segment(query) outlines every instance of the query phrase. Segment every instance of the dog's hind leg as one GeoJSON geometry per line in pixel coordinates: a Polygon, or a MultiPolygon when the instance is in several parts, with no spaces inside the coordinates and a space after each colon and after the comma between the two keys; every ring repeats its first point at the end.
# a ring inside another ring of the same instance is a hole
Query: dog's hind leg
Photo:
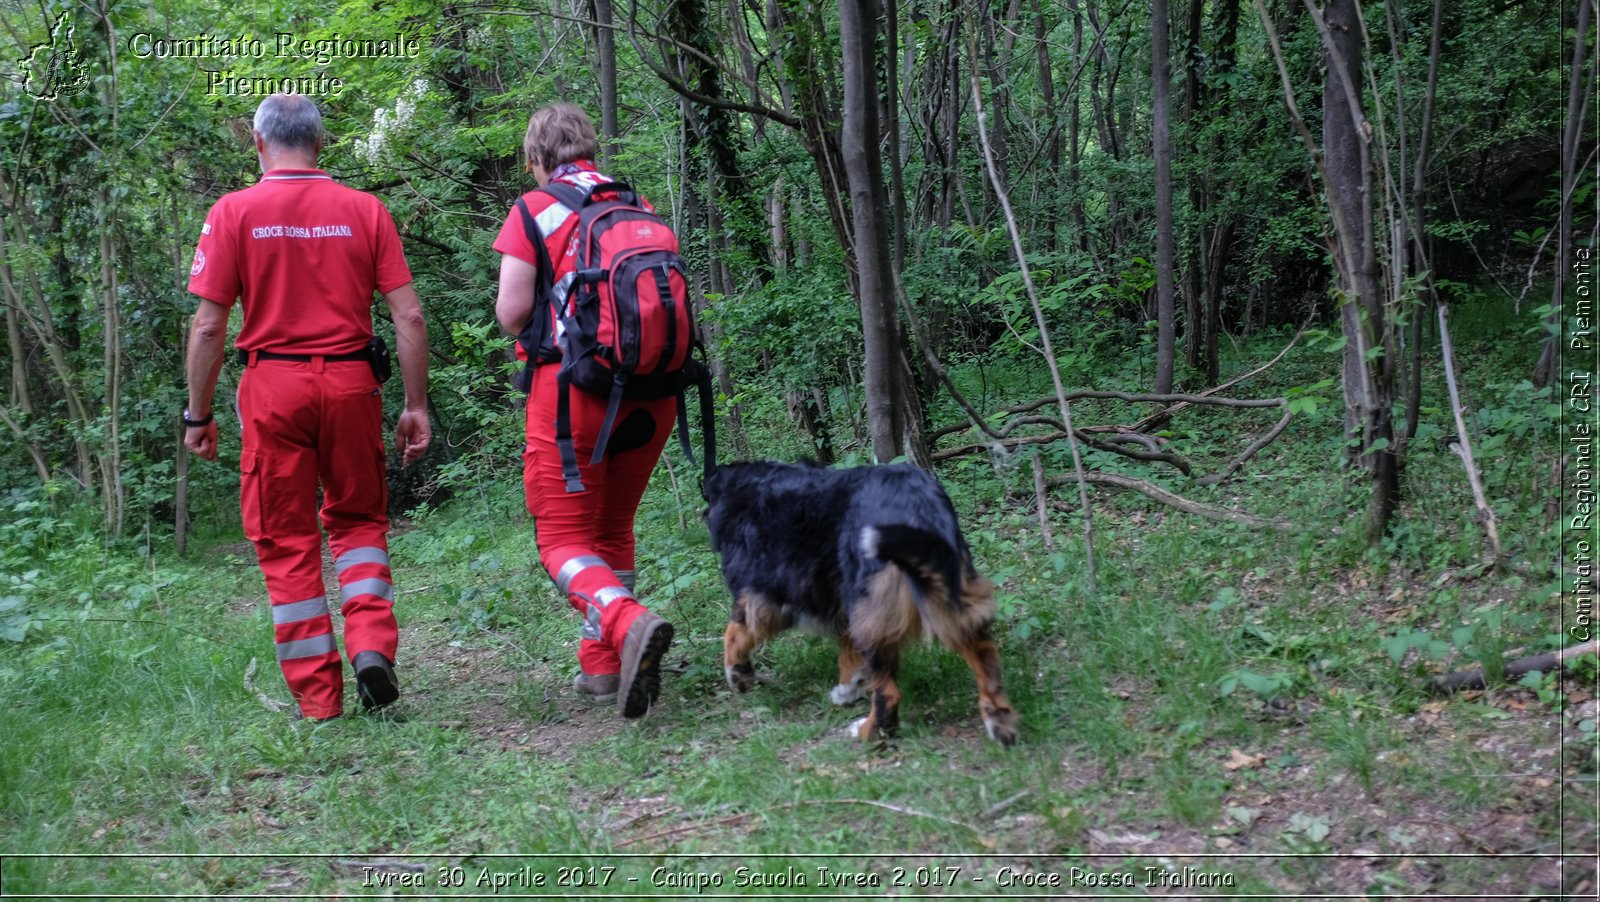
{"type": "Polygon", "coordinates": [[[829,698],[834,705],[848,705],[863,697],[863,688],[866,682],[866,663],[847,632],[839,637],[839,676],[837,685],[830,691],[829,698]]]}
{"type": "Polygon", "coordinates": [[[978,686],[980,711],[988,736],[1006,747],[1014,744],[1018,735],[1018,719],[1004,690],[1000,664],[995,643],[986,635],[981,635],[955,649],[966,661],[975,674],[978,686]]]}
{"type": "Polygon", "coordinates": [[[787,628],[787,619],[758,592],[746,591],[735,598],[724,637],[725,678],[729,686],[742,693],[753,687],[757,680],[750,655],[758,645],[787,628]]]}
{"type": "Polygon", "coordinates": [[[867,657],[867,685],[871,692],[871,706],[868,715],[853,722],[848,729],[849,734],[861,740],[870,740],[893,734],[898,726],[898,708],[901,698],[897,682],[898,648],[893,646],[874,650],[867,657]]]}

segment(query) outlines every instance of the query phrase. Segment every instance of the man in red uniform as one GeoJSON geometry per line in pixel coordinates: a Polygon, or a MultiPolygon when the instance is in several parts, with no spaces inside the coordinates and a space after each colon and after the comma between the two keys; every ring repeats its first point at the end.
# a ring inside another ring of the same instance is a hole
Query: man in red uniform
{"type": "MultiPolygon", "coordinates": [[[[583,491],[567,493],[556,437],[558,353],[549,339],[536,347],[518,347],[519,357],[535,363],[526,411],[524,469],[527,508],[536,520],[536,540],[544,568],[582,618],[575,690],[600,703],[615,700],[624,718],[643,716],[659,694],[660,664],[674,638],[673,626],[641,604],[634,594],[634,516],[654,467],[671,432],[676,413],[675,399],[622,400],[601,462],[589,464],[608,408],[606,400],[574,388],[570,393],[570,418],[583,491]]],[[[542,255],[552,268],[548,275],[560,304],[574,281],[577,214],[548,193],[535,190],[523,195],[526,217],[520,207],[512,210],[492,246],[502,257],[495,316],[504,330],[516,336],[533,317],[543,317],[547,337],[558,327],[551,310],[535,303],[542,255]],[[543,238],[545,256],[532,242],[543,238]]],[[[524,143],[528,166],[541,188],[556,179],[584,191],[612,180],[596,171],[597,140],[591,120],[579,107],[561,102],[542,108],[531,116],[524,143]]]]}
{"type": "Polygon", "coordinates": [[[395,430],[396,445],[406,465],[423,455],[431,439],[426,397],[427,341],[423,314],[392,218],[379,199],[336,183],[316,166],[323,135],[318,108],[304,96],[278,94],[263,100],[254,117],[254,143],[264,175],[256,185],[221,197],[207,215],[192,265],[189,290],[201,299],[192,326],[187,364],[190,403],[184,413],[187,446],[209,461],[217,457],[217,429],[211,403],[225,348],[229,308],[242,298],[244,322],[235,344],[243,365],[237,400],[242,433],[241,510],[246,535],[254,542],[270,598],[278,661],[303,717],[319,720],[338,717],[343,709],[342,661],[335,643],[322,573],[316,490],[322,485],[321,523],[326,528],[339,584],[346,645],[363,705],[370,710],[392,703],[400,692],[393,668],[398,640],[387,546],[387,493],[380,385],[368,357],[374,291],[384,295],[395,325],[406,403],[395,430]]]}

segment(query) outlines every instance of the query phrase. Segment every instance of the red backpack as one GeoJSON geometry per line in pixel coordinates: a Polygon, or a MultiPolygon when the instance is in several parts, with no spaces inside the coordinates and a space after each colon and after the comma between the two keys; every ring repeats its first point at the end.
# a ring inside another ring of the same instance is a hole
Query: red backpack
{"type": "Polygon", "coordinates": [[[574,240],[575,270],[562,280],[563,293],[556,292],[547,248],[530,211],[521,199],[517,201],[527,237],[540,257],[539,303],[519,339],[531,354],[523,388],[530,386],[532,366],[559,357],[556,435],[567,492],[583,492],[571,432],[569,394],[573,386],[609,401],[590,464],[603,459],[621,400],[677,397],[679,439],[687,459],[695,462],[688,435],[685,392],[691,383],[699,388],[707,473],[715,461],[709,373],[692,353],[701,347],[688,295],[687,273],[676,235],[663,220],[640,202],[636,193],[624,182],[604,182],[584,188],[553,180],[541,189],[579,215],[574,240]],[[556,335],[550,336],[546,303],[555,309],[556,335]]]}

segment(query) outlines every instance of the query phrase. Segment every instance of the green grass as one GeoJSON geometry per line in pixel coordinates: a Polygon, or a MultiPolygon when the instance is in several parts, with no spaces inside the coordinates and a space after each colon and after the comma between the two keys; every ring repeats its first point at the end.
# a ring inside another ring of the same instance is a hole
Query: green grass
{"type": "MultiPolygon", "coordinates": [[[[661,706],[642,722],[625,724],[572,698],[576,620],[542,575],[515,481],[481,486],[422,516],[394,541],[405,697],[394,715],[307,725],[261,705],[242,677],[255,658],[255,690],[283,699],[253,559],[235,545],[183,559],[80,547],[58,527],[16,569],[40,571],[9,589],[49,616],[0,654],[0,852],[89,856],[5,859],[0,876],[8,893],[138,892],[467,895],[526,867],[553,893],[562,866],[617,867],[605,892],[669,898],[689,894],[650,875],[720,874],[723,892],[782,895],[795,887],[732,885],[739,866],[764,874],[863,871],[917,894],[916,867],[961,867],[957,889],[991,893],[996,868],[1131,870],[1188,853],[1393,852],[1366,862],[1296,857],[1222,860],[1242,892],[1523,892],[1539,881],[1535,860],[1434,859],[1424,874],[1400,853],[1561,850],[1553,802],[1567,779],[1594,780],[1593,752],[1557,755],[1559,714],[1519,687],[1433,707],[1419,688],[1426,674],[1546,640],[1555,577],[1534,567],[1502,574],[1475,570],[1480,541],[1454,455],[1423,448],[1413,456],[1399,528],[1377,553],[1359,548],[1347,523],[1351,493],[1337,469],[1337,413],[1307,416],[1232,482],[1206,490],[1158,477],[1198,500],[1291,519],[1306,528],[1291,534],[1253,532],[1164,510],[1139,497],[1094,493],[1100,592],[1089,594],[1076,514],[1056,514],[1053,550],[1038,535],[1028,472],[969,458],[942,470],[981,567],[1000,584],[998,638],[1024,741],[1009,751],[983,738],[970,672],[955,656],[927,647],[905,656],[901,735],[892,743],[866,748],[841,736],[856,711],[831,707],[833,643],[796,633],[778,638],[755,658],[769,681],[741,697],[723,687],[719,651],[728,602],[688,483],[678,497],[661,471],[640,513],[640,590],[680,627],[661,706]],[[420,864],[427,889],[367,886],[359,861],[420,864]],[[1383,642],[1406,628],[1427,634],[1396,663],[1383,642]],[[1478,847],[1442,825],[1482,825],[1478,847]]],[[[1524,561],[1548,560],[1554,538],[1542,508],[1548,449],[1526,429],[1484,462],[1511,551],[1524,561]]],[[[1225,457],[1238,433],[1229,414],[1200,411],[1182,417],[1184,453],[1225,457]]],[[[1295,353],[1251,392],[1265,394],[1326,377],[1332,356],[1295,353]]]]}

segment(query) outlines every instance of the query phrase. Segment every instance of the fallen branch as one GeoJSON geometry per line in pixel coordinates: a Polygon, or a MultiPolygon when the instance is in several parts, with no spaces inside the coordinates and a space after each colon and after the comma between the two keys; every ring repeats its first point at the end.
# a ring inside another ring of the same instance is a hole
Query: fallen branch
{"type": "Polygon", "coordinates": [[[1287,426],[1292,416],[1286,401],[1283,404],[1283,413],[1277,424],[1254,441],[1224,469],[1216,473],[1197,479],[1197,485],[1208,486],[1219,483],[1230,477],[1265,446],[1275,440],[1287,426]]]}
{"type": "MultiPolygon", "coordinates": [[[[635,844],[697,830],[739,822],[753,816],[760,812],[747,812],[739,814],[728,816],[705,822],[697,822],[615,843],[616,849],[635,844]]],[[[776,810],[782,810],[791,806],[785,805],[776,810]]]]}
{"type": "MultiPolygon", "coordinates": [[[[1600,638],[1567,648],[1559,651],[1521,658],[1506,662],[1503,667],[1503,677],[1508,680],[1520,677],[1532,671],[1548,672],[1559,665],[1564,668],[1570,666],[1569,662],[1587,654],[1600,654],[1600,638]]],[[[1446,694],[1461,690],[1486,688],[1485,675],[1482,666],[1445,675],[1435,679],[1431,687],[1436,693],[1446,694]]]]}
{"type": "MultiPolygon", "coordinates": [[[[1090,447],[1136,460],[1168,463],[1185,475],[1192,475],[1192,465],[1187,459],[1175,452],[1142,450],[1154,443],[1148,436],[1115,434],[1106,438],[1097,438],[1086,429],[1074,430],[1077,439],[1090,447]],[[1116,447],[1119,444],[1138,444],[1142,449],[1116,447]]],[[[1039,417],[1029,419],[1056,426],[1058,431],[1045,434],[1002,439],[981,443],[965,445],[932,453],[929,460],[937,462],[1000,448],[1009,449],[1030,445],[1052,443],[1067,438],[1066,432],[1060,428],[1060,421],[1053,418],[1039,417]]]]}
{"type": "Polygon", "coordinates": [[[1474,460],[1469,432],[1466,426],[1454,365],[1452,344],[1447,323],[1447,304],[1441,302],[1435,306],[1440,332],[1441,352],[1453,417],[1457,430],[1456,441],[1452,443],[1452,449],[1462,461],[1476,506],[1477,518],[1485,530],[1490,561],[1497,564],[1503,556],[1494,511],[1487,500],[1479,473],[1474,460]]]}
{"type": "MultiPolygon", "coordinates": [[[[1192,474],[1192,465],[1186,458],[1174,451],[1163,451],[1154,437],[1128,431],[1122,426],[1100,426],[1074,429],[1073,434],[1077,440],[1095,449],[1141,461],[1167,463],[1187,476],[1192,474]],[[1136,448],[1117,447],[1124,444],[1140,446],[1136,448]]],[[[1031,415],[1017,418],[998,431],[985,427],[985,432],[1006,447],[1033,443],[1028,441],[1008,442],[1013,431],[1024,425],[1041,425],[1055,428],[1050,441],[1066,438],[1066,426],[1059,418],[1041,415],[1031,415]]],[[[965,454],[994,447],[992,443],[966,446],[957,450],[965,454]]],[[[930,454],[930,460],[935,461],[949,458],[930,454]]]]}
{"type": "Polygon", "coordinates": [[[253,695],[263,705],[269,710],[278,713],[289,709],[290,705],[273,698],[258,690],[253,684],[253,678],[257,668],[257,659],[252,657],[245,669],[243,676],[243,684],[245,689],[253,695]]]}
{"type": "Polygon", "coordinates": [[[997,445],[1007,449],[1033,444],[1047,444],[1066,438],[1064,431],[1043,435],[1014,438],[993,442],[974,444],[932,453],[929,458],[935,463],[958,457],[990,450],[997,445]]]}
{"type": "Polygon", "coordinates": [[[1049,517],[1049,511],[1044,473],[1038,454],[1034,453],[1031,457],[1032,470],[1038,514],[1043,542],[1046,550],[1053,550],[1054,546],[1049,517]]]}
{"type": "MultiPolygon", "coordinates": [[[[1285,430],[1292,416],[1286,398],[1235,399],[1183,394],[1156,394],[1082,390],[1065,393],[1066,400],[1093,399],[1138,402],[1173,403],[1166,411],[1171,412],[1193,404],[1250,409],[1281,408],[1282,415],[1274,426],[1254,439],[1248,447],[1219,471],[1199,478],[1198,484],[1208,486],[1225,481],[1285,430]]],[[[930,442],[978,425],[993,441],[965,445],[932,453],[929,460],[937,462],[993,449],[997,445],[1006,448],[1054,442],[1069,436],[1061,419],[1031,413],[1056,399],[1047,398],[1005,409],[1007,414],[1022,414],[998,429],[974,419],[974,423],[941,428],[930,434],[930,442]],[[1047,435],[1012,438],[1010,433],[1027,424],[1052,426],[1056,431],[1047,435]]],[[[1142,432],[1155,419],[1153,415],[1132,426],[1108,425],[1077,428],[1072,431],[1073,438],[1095,449],[1141,461],[1167,463],[1187,476],[1193,475],[1193,465],[1183,456],[1174,451],[1161,449],[1156,439],[1142,432]]]]}
{"type": "MultiPolygon", "coordinates": [[[[1287,521],[1267,519],[1236,511],[1211,506],[1187,499],[1145,481],[1121,475],[1099,472],[1088,472],[1084,478],[1088,483],[1138,492],[1175,509],[1216,521],[1234,523],[1252,528],[1269,529],[1285,532],[1293,531],[1298,527],[1287,521]]],[[[1053,487],[1070,483],[1074,480],[1065,477],[1053,477],[1046,482],[1053,487]]]]}
{"type": "MultiPolygon", "coordinates": [[[[1265,371],[1278,363],[1299,340],[1315,316],[1313,311],[1312,318],[1308,318],[1284,348],[1268,362],[1257,368],[1218,385],[1200,392],[1200,396],[1208,396],[1232,387],[1265,371]]],[[[1145,431],[1153,425],[1164,421],[1172,415],[1190,406],[1190,402],[1179,402],[1166,409],[1152,414],[1133,426],[1136,431],[1145,431]]]]}
{"type": "Polygon", "coordinates": [[[1025,789],[991,806],[980,815],[987,820],[991,820],[998,816],[1017,802],[1030,795],[1032,791],[1025,789]]]}
{"type": "MultiPolygon", "coordinates": [[[[1192,394],[1167,394],[1112,392],[1085,390],[1073,391],[1066,394],[1067,401],[1083,399],[1111,399],[1142,403],[1164,403],[1170,406],[1149,415],[1131,427],[1083,427],[1083,429],[1108,428],[1127,429],[1134,432],[1145,432],[1150,425],[1186,408],[1197,404],[1230,407],[1266,407],[1275,405],[1279,399],[1263,399],[1252,401],[1213,397],[1216,393],[1227,389],[1272,367],[1292,348],[1304,330],[1303,326],[1301,331],[1271,360],[1259,367],[1214,387],[1192,394]]],[[[997,413],[1006,415],[1030,413],[1058,400],[1054,397],[1047,397],[1000,409],[997,413]]],[[[972,423],[957,423],[935,429],[928,434],[928,441],[932,443],[943,437],[961,432],[971,427],[972,423]]],[[[985,424],[985,431],[994,434],[995,430],[985,424]]]]}

